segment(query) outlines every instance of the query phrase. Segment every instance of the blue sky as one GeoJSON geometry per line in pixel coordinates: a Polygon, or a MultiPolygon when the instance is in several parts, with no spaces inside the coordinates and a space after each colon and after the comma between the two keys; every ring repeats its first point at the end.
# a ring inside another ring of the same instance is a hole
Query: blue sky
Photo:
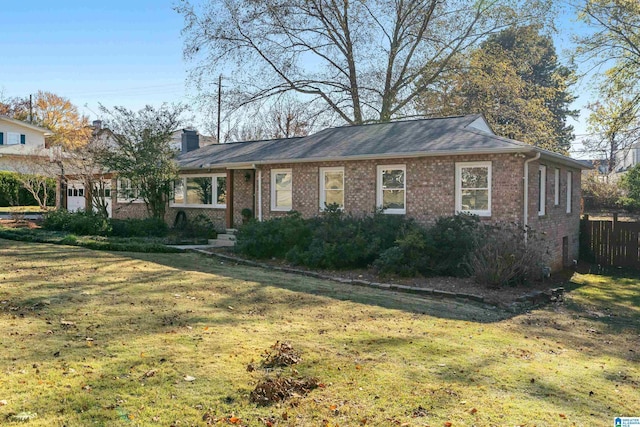
{"type": "MultiPolygon", "coordinates": [[[[42,89],[68,98],[92,119],[97,119],[98,103],[108,106],[121,105],[136,110],[147,104],[158,105],[164,102],[189,102],[196,93],[186,85],[188,65],[183,60],[181,30],[183,26],[183,18],[172,9],[175,0],[110,0],[102,2],[90,2],[74,0],[55,2],[40,0],[30,0],[4,5],[1,12],[0,49],[4,58],[0,67],[0,94],[6,97],[24,96],[42,89]]],[[[583,29],[573,21],[573,13],[562,13],[557,23],[562,32],[554,38],[559,52],[570,47],[570,34],[583,29]]],[[[590,99],[587,82],[583,81],[575,91],[581,95],[574,108],[582,108],[590,99]]],[[[575,124],[577,134],[583,134],[587,131],[583,120],[575,124]]],[[[195,122],[203,130],[203,124],[195,122]]]]}
{"type": "Polygon", "coordinates": [[[180,34],[183,22],[182,17],[172,10],[172,2],[160,0],[110,0],[103,2],[91,2],[72,0],[57,2],[32,0],[12,3],[10,7],[3,6],[1,14],[3,23],[0,27],[0,51],[5,59],[0,69],[0,90],[6,96],[23,96],[43,89],[69,98],[93,119],[99,102],[108,107],[122,105],[137,110],[148,103],[156,105],[162,102],[187,101],[187,94],[185,88],[186,66],[182,58],[182,41],[180,34]]]}

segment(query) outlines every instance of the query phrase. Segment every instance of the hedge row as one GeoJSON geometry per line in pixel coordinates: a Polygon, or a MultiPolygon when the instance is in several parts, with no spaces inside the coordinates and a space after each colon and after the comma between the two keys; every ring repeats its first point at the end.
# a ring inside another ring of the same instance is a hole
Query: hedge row
{"type": "Polygon", "coordinates": [[[336,211],[311,219],[304,219],[296,211],[284,217],[262,222],[253,221],[240,228],[235,249],[241,254],[258,259],[274,258],[285,259],[294,264],[313,268],[336,269],[363,268],[372,267],[383,275],[415,276],[420,275],[427,276],[442,275],[462,277],[473,276],[479,281],[494,286],[512,285],[541,277],[548,253],[545,240],[529,229],[530,245],[524,245],[524,230],[516,224],[482,224],[476,216],[460,215],[438,218],[433,226],[424,228],[413,221],[400,216],[379,214],[366,217],[353,217],[336,211]]]}

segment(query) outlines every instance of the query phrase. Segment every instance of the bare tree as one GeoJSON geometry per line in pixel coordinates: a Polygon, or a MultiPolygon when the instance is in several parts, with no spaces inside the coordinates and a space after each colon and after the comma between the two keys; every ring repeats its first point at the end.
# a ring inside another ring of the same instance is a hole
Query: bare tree
{"type": "Polygon", "coordinates": [[[333,0],[211,0],[199,8],[184,0],[175,9],[184,16],[185,57],[198,63],[192,73],[198,87],[205,93],[212,78],[222,71],[234,76],[229,82],[227,97],[232,97],[232,107],[238,107],[287,93],[294,93],[315,104],[325,113],[336,115],[343,123],[358,124],[375,121],[385,121],[414,114],[412,108],[413,100],[449,70],[452,58],[492,33],[511,25],[529,23],[548,15],[550,0],[480,0],[472,2],[465,0],[372,0],[337,1],[333,0]]]}
{"type": "Polygon", "coordinates": [[[49,150],[42,150],[42,152],[33,154],[26,159],[20,160],[16,160],[12,165],[12,170],[17,173],[16,177],[22,185],[33,197],[40,209],[45,210],[50,207],[49,200],[56,187],[55,180],[60,174],[60,166],[57,160],[58,153],[55,153],[49,150]]]}
{"type": "Polygon", "coordinates": [[[600,102],[595,103],[588,106],[591,113],[588,119],[588,129],[591,136],[583,142],[585,147],[591,151],[599,153],[607,163],[607,171],[610,173],[615,171],[626,152],[630,150],[633,145],[640,141],[640,119],[637,115],[633,99],[627,96],[618,94],[600,102]]]}

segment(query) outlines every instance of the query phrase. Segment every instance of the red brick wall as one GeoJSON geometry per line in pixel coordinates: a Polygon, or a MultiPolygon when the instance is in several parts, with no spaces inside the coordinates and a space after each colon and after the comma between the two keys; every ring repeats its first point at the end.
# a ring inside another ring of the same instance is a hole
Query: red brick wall
{"type": "Polygon", "coordinates": [[[248,208],[255,212],[254,196],[255,170],[234,170],[234,192],[233,215],[233,223],[235,228],[242,224],[242,217],[241,213],[244,208],[248,208]]]}
{"type": "Polygon", "coordinates": [[[377,165],[406,165],[406,207],[407,215],[426,225],[434,222],[437,217],[453,215],[455,211],[455,162],[484,161],[492,161],[492,178],[493,182],[492,201],[492,220],[522,222],[522,189],[523,159],[510,155],[428,157],[405,159],[371,160],[358,161],[268,165],[262,166],[262,210],[264,219],[285,215],[285,212],[271,211],[270,197],[271,169],[292,169],[293,181],[293,208],[307,218],[316,215],[320,212],[319,199],[319,169],[323,167],[342,166],[345,171],[345,212],[355,215],[364,215],[373,213],[376,208],[377,165]]]}
{"type": "MultiPolygon", "coordinates": [[[[293,209],[300,212],[305,218],[319,215],[320,167],[345,167],[345,212],[358,216],[372,214],[376,208],[377,165],[406,165],[406,215],[425,225],[431,225],[438,217],[454,215],[455,209],[455,162],[492,161],[492,215],[482,221],[504,221],[522,224],[524,200],[523,192],[524,182],[523,175],[525,158],[520,155],[506,154],[474,155],[375,160],[264,165],[260,167],[262,178],[261,182],[262,218],[266,220],[285,215],[287,212],[271,211],[271,169],[292,169],[292,197],[293,209]]],[[[551,244],[552,266],[555,270],[563,265],[562,245],[563,237],[568,237],[568,261],[577,259],[580,206],[580,171],[549,161],[535,161],[529,163],[529,226],[536,231],[543,232],[551,244]],[[545,216],[538,216],[538,169],[540,164],[547,165],[546,212],[545,216]],[[566,214],[566,182],[568,169],[573,172],[573,208],[571,214],[566,214]],[[558,206],[554,206],[554,171],[557,166],[560,170],[560,202],[558,206]]],[[[234,193],[233,216],[235,227],[242,223],[241,210],[247,207],[253,209],[255,218],[259,216],[258,203],[258,173],[251,170],[234,170],[234,193]]],[[[225,209],[172,207],[168,209],[167,222],[172,225],[178,210],[184,210],[189,218],[202,213],[212,219],[218,230],[226,228],[225,209]]],[[[141,217],[145,215],[145,204],[131,204],[125,205],[114,203],[114,217],[141,217]]],[[[225,170],[208,170],[207,173],[221,173],[225,170]]]]}
{"type": "Polygon", "coordinates": [[[568,238],[568,248],[567,259],[569,266],[574,259],[578,259],[579,239],[580,206],[581,194],[581,170],[572,168],[548,161],[530,162],[529,171],[530,188],[529,203],[529,224],[532,229],[544,233],[545,238],[549,241],[553,269],[563,268],[563,260],[562,245],[564,236],[568,238]],[[546,189],[545,200],[546,204],[545,215],[541,216],[538,213],[538,197],[539,193],[538,182],[539,165],[546,165],[546,189]],[[572,213],[566,213],[567,203],[567,171],[572,171],[572,213]],[[556,167],[560,170],[560,182],[559,205],[554,205],[554,176],[556,167]]]}
{"type": "MultiPolygon", "coordinates": [[[[319,169],[323,167],[342,166],[345,172],[345,212],[358,216],[370,214],[376,210],[377,165],[406,164],[406,215],[415,219],[423,225],[431,225],[438,217],[453,215],[455,211],[455,162],[492,161],[492,215],[482,221],[501,221],[523,223],[524,182],[523,175],[525,158],[511,154],[492,155],[475,155],[356,161],[266,165],[262,167],[262,215],[265,220],[281,216],[287,213],[271,210],[271,169],[292,169],[293,208],[305,217],[313,217],[319,214],[319,169]]],[[[551,245],[552,267],[557,270],[563,263],[562,238],[566,236],[569,240],[569,262],[578,256],[579,205],[580,195],[580,171],[573,168],[573,209],[571,214],[566,214],[566,167],[547,161],[543,162],[547,167],[547,207],[545,216],[539,218],[537,208],[538,186],[537,175],[540,162],[529,163],[529,227],[545,234],[551,245]],[[556,167],[560,168],[561,190],[559,207],[554,206],[554,195],[553,174],[556,167]]]]}

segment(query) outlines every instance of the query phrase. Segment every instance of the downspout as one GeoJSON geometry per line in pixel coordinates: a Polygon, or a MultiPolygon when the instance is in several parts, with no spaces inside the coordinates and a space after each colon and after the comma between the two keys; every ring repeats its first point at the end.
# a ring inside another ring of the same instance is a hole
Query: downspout
{"type": "Polygon", "coordinates": [[[525,244],[527,243],[528,237],[528,214],[529,192],[529,163],[538,160],[541,156],[541,152],[537,152],[535,157],[529,159],[524,162],[524,213],[523,224],[525,232],[525,244]]]}
{"type": "Polygon", "coordinates": [[[262,221],[262,170],[258,168],[258,198],[257,196],[258,202],[258,210],[257,208],[258,214],[258,221],[262,221]]]}

